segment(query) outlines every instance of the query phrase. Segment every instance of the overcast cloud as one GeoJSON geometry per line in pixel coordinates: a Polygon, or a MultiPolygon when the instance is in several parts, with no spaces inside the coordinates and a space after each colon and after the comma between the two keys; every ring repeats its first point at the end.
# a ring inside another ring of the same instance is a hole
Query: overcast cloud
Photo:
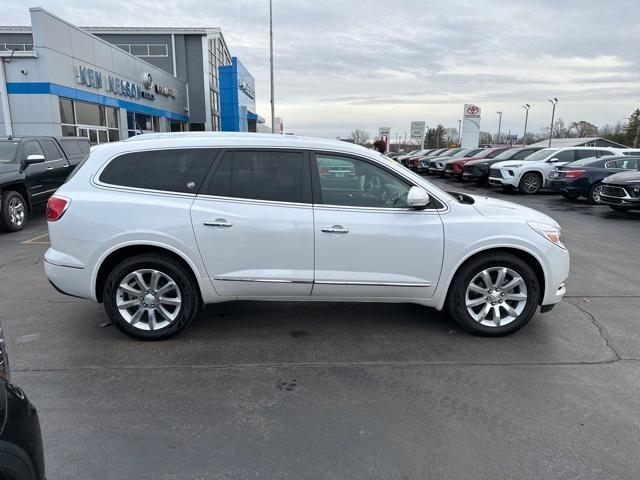
{"type": "MultiPolygon", "coordinates": [[[[551,108],[546,98],[559,97],[557,115],[566,121],[587,120],[597,125],[614,123],[640,106],[640,13],[636,0],[526,1],[507,0],[417,1],[346,1],[274,0],[274,35],[276,90],[276,115],[283,117],[286,131],[327,137],[344,136],[357,127],[376,133],[379,126],[391,126],[393,134],[407,132],[410,120],[424,120],[430,125],[456,126],[465,102],[475,102],[483,108],[482,131],[497,131],[497,109],[504,112],[502,129],[522,133],[524,115],[520,105],[530,103],[529,131],[537,132],[548,124],[551,108]]],[[[221,27],[232,54],[239,57],[256,78],[259,115],[269,117],[268,0],[201,1],[197,0],[134,2],[127,0],[41,1],[38,5],[77,25],[108,26],[184,26],[221,27]]],[[[2,0],[0,24],[29,24],[28,8],[24,4],[2,0]]]]}

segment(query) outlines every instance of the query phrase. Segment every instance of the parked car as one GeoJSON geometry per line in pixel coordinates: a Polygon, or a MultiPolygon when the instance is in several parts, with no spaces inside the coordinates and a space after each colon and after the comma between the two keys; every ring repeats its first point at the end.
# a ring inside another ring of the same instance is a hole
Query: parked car
{"type": "Polygon", "coordinates": [[[482,155],[486,148],[481,147],[469,149],[460,152],[444,163],[444,177],[455,177],[461,179],[462,175],[462,165],[471,160],[477,158],[478,155],[482,155]],[[454,163],[457,167],[453,168],[454,163]]]}
{"type": "Polygon", "coordinates": [[[426,156],[432,152],[436,150],[434,149],[422,149],[424,150],[420,150],[414,155],[412,155],[404,159],[401,163],[405,166],[409,168],[411,168],[411,162],[416,159],[426,156]]]}
{"type": "Polygon", "coordinates": [[[631,209],[640,209],[640,171],[630,171],[615,174],[608,177],[603,180],[600,201],[616,211],[625,212],[631,209]]]}
{"type": "Polygon", "coordinates": [[[417,154],[420,150],[414,150],[409,152],[408,152],[398,156],[394,159],[401,163],[403,162],[401,161],[417,154]]]}
{"type": "Polygon", "coordinates": [[[490,166],[505,160],[522,160],[526,159],[542,148],[537,147],[517,148],[508,148],[495,149],[492,156],[478,159],[475,158],[471,159],[463,165],[463,171],[462,176],[463,180],[473,180],[478,184],[483,185],[488,181],[490,166]]]}
{"type": "Polygon", "coordinates": [[[236,300],[282,300],[380,302],[410,302],[447,310],[463,328],[480,335],[505,335],[521,329],[540,307],[546,312],[563,298],[570,263],[560,227],[552,218],[534,210],[503,201],[459,193],[448,193],[375,151],[343,142],[288,136],[204,132],[200,134],[150,134],[96,148],[72,178],[49,199],[47,214],[51,247],[44,254],[46,275],[58,291],[103,303],[108,317],[124,332],[138,339],[153,340],[167,338],[184,329],[201,310],[201,305],[236,300]],[[338,163],[354,174],[338,177],[325,173],[338,163]]]}
{"type": "Polygon", "coordinates": [[[446,152],[451,149],[447,148],[433,150],[426,155],[425,155],[412,159],[412,170],[418,173],[428,173],[429,159],[433,158],[446,152]]]}
{"type": "Polygon", "coordinates": [[[607,147],[571,147],[558,149],[550,148],[543,149],[529,156],[526,161],[520,160],[516,161],[510,160],[500,162],[490,166],[489,185],[500,186],[506,189],[518,189],[521,193],[534,194],[547,186],[548,175],[555,168],[584,158],[620,155],[620,150],[607,147]]]}
{"type": "Polygon", "coordinates": [[[42,439],[37,411],[30,402],[21,387],[11,383],[8,357],[2,331],[0,327],[0,480],[45,480],[45,474],[44,460],[42,439]]]}
{"type": "Polygon", "coordinates": [[[627,170],[640,170],[640,157],[622,155],[614,157],[588,158],[576,161],[566,165],[558,167],[549,174],[548,185],[550,189],[558,192],[568,199],[575,199],[584,195],[592,205],[600,202],[602,187],[602,180],[611,175],[627,170]]]}
{"type": "Polygon", "coordinates": [[[90,152],[90,141],[83,137],[1,137],[0,142],[0,227],[5,231],[14,232],[24,228],[28,216],[36,205],[44,205],[49,197],[65,180],[74,168],[90,152]]]}
{"type": "Polygon", "coordinates": [[[460,155],[464,155],[470,149],[456,148],[447,150],[446,152],[430,158],[428,165],[428,174],[435,175],[444,176],[444,166],[446,161],[455,156],[460,155]]]}

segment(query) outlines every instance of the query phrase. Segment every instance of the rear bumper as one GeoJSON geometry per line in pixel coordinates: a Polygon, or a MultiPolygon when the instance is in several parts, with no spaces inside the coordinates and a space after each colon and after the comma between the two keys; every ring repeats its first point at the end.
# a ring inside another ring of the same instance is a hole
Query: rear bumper
{"type": "Polygon", "coordinates": [[[91,279],[89,278],[87,269],[81,268],[58,265],[48,260],[45,253],[44,264],[44,269],[48,279],[56,290],[66,295],[82,298],[95,299],[91,291],[91,279]]]}
{"type": "Polygon", "coordinates": [[[584,195],[588,192],[583,188],[573,182],[569,182],[560,180],[547,180],[547,187],[553,191],[571,194],[580,195],[584,195]]]}

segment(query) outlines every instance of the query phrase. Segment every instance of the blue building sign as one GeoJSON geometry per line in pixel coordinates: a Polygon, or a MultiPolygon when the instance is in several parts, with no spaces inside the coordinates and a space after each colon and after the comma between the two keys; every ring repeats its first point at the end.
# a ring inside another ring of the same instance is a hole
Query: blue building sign
{"type": "Polygon", "coordinates": [[[237,57],[232,57],[231,65],[219,66],[221,125],[221,131],[236,131],[241,132],[256,131],[256,123],[264,123],[264,119],[256,114],[255,97],[255,79],[237,57]]]}

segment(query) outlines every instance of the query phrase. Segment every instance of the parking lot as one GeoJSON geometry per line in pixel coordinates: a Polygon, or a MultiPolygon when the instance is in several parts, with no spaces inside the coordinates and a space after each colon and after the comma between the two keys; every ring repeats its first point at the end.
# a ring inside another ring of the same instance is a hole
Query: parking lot
{"type": "Polygon", "coordinates": [[[131,340],[109,324],[100,304],[59,295],[49,284],[43,272],[41,256],[47,248],[46,223],[40,211],[22,232],[0,235],[0,321],[6,334],[14,381],[23,387],[39,410],[49,479],[222,479],[321,478],[325,479],[522,478],[630,479],[640,477],[640,362],[640,258],[637,254],[640,212],[619,213],[581,201],[570,202],[555,194],[523,196],[436,179],[442,187],[511,200],[545,212],[561,223],[573,261],[566,299],[551,312],[537,315],[522,331],[505,338],[477,338],[462,332],[443,313],[409,304],[235,303],[209,306],[194,324],[175,339],[156,343],[131,340]]]}

